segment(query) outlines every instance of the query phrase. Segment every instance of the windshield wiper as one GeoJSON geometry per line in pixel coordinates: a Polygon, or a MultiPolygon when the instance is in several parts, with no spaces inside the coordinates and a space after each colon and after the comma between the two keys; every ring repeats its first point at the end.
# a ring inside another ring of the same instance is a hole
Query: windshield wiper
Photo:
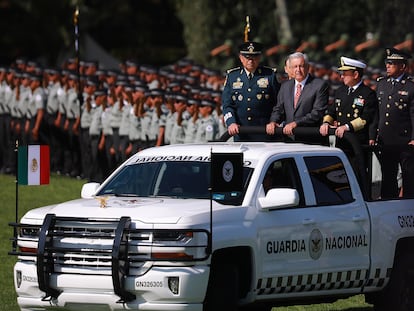
{"type": "Polygon", "coordinates": [[[114,193],[112,194],[116,197],[140,197],[136,194],[126,193],[114,193]]]}

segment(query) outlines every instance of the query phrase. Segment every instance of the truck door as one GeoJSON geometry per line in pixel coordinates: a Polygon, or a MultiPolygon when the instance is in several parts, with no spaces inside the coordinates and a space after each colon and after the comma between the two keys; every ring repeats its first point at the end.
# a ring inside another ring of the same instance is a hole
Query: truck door
{"type": "Polygon", "coordinates": [[[275,161],[271,166],[286,167],[294,181],[289,181],[289,177],[280,174],[281,179],[299,192],[300,202],[298,207],[265,211],[258,214],[258,230],[260,250],[260,256],[256,291],[259,299],[274,296],[296,296],[308,293],[328,295],[337,291],[355,293],[361,288],[368,272],[369,260],[369,221],[367,211],[359,193],[355,196],[352,192],[341,158],[334,156],[311,156],[311,157],[283,159],[275,161]]]}

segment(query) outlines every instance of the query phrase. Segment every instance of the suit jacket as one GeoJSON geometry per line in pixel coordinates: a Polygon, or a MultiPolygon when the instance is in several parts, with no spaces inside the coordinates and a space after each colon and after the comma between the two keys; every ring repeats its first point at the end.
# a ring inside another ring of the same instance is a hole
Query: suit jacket
{"type": "Polygon", "coordinates": [[[304,87],[303,88],[295,110],[294,105],[294,94],[295,80],[293,79],[283,82],[278,94],[276,106],[273,109],[270,119],[271,122],[282,123],[282,122],[289,123],[295,121],[298,126],[319,126],[325,113],[328,103],[328,91],[329,85],[325,80],[309,75],[304,87]]]}

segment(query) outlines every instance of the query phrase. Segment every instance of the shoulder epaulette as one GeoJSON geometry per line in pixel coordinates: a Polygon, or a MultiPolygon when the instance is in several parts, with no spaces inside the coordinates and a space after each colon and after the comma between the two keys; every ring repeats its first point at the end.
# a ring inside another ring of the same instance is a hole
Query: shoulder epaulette
{"type": "Polygon", "coordinates": [[[237,70],[241,70],[243,68],[239,67],[234,67],[236,68],[229,69],[225,72],[228,74],[232,72],[237,70]]]}
{"type": "Polygon", "coordinates": [[[263,67],[271,70],[275,72],[277,72],[277,68],[275,68],[267,66],[263,66],[263,67]]]}
{"type": "Polygon", "coordinates": [[[375,80],[378,82],[383,79],[385,78],[382,76],[380,77],[379,77],[375,80]]]}

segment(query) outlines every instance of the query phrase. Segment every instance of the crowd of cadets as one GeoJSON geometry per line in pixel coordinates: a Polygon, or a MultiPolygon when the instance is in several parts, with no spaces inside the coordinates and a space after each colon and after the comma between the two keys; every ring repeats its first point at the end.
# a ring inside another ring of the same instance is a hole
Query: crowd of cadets
{"type": "MultiPolygon", "coordinates": [[[[162,68],[139,64],[135,61],[129,60],[122,63],[119,70],[101,70],[97,62],[80,61],[78,70],[75,59],[68,60],[60,69],[49,68],[43,69],[35,62],[18,59],[8,67],[0,67],[0,168],[2,173],[15,174],[16,163],[14,151],[16,145],[39,144],[49,144],[51,152],[51,171],[75,177],[85,178],[92,181],[101,181],[121,163],[132,154],[147,147],[181,143],[204,142],[217,139],[226,131],[221,110],[221,94],[224,83],[225,75],[221,72],[206,68],[186,59],[162,68]]],[[[330,81],[332,92],[341,85],[339,71],[320,64],[312,64],[311,73],[330,81]]],[[[377,76],[381,75],[381,70],[371,70],[364,81],[374,89],[377,76]]],[[[278,73],[280,81],[288,78],[284,72],[278,73]]]]}
{"type": "Polygon", "coordinates": [[[188,60],[182,60],[170,66],[161,69],[131,61],[123,63],[120,70],[100,70],[98,62],[80,62],[79,75],[75,60],[68,60],[63,69],[41,69],[35,62],[18,59],[10,67],[0,67],[0,139],[1,143],[0,156],[0,166],[3,173],[14,173],[16,165],[14,151],[16,142],[20,145],[35,144],[49,144],[51,151],[51,170],[58,173],[100,181],[130,155],[143,148],[168,144],[203,142],[217,139],[225,130],[220,109],[221,103],[221,89],[225,79],[222,73],[199,66],[188,60]]]}

